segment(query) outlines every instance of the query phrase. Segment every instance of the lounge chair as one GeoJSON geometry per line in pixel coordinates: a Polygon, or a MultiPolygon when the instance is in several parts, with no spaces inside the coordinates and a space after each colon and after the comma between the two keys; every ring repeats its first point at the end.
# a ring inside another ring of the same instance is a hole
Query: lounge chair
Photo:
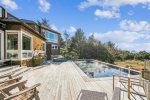
{"type": "Polygon", "coordinates": [[[11,79],[13,74],[15,73],[13,71],[12,73],[8,73],[0,76],[0,79],[4,78],[8,78],[11,79]]]}
{"type": "Polygon", "coordinates": [[[9,85],[1,88],[0,91],[0,97],[1,99],[0,100],[33,100],[31,99],[35,98],[35,100],[39,100],[38,93],[37,89],[35,88],[41,85],[40,84],[36,84],[36,85],[30,87],[26,87],[25,84],[27,81],[27,80],[23,81],[17,82],[13,84],[11,84],[9,85]],[[18,92],[12,93],[11,94],[11,90],[16,89],[14,88],[18,88],[20,90],[18,92]]]}
{"type": "Polygon", "coordinates": [[[103,92],[99,92],[86,90],[81,90],[78,96],[77,100],[108,100],[107,94],[103,92]]]}
{"type": "Polygon", "coordinates": [[[17,77],[15,78],[9,79],[2,81],[0,81],[0,89],[3,87],[7,86],[14,83],[18,82],[23,78],[21,77],[17,77]]]}

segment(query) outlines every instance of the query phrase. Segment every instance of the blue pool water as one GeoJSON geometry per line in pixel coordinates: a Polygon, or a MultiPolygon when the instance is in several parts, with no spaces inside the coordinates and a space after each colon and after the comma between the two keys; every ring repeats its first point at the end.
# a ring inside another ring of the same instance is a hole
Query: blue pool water
{"type": "MultiPolygon", "coordinates": [[[[91,63],[84,61],[78,61],[76,62],[75,62],[83,72],[91,78],[106,77],[112,77],[114,75],[123,75],[127,76],[128,74],[128,69],[121,69],[121,70],[120,72],[120,68],[115,66],[105,64],[97,62],[89,62],[91,63]]],[[[132,75],[137,75],[140,73],[131,70],[130,73],[132,75]]]]}

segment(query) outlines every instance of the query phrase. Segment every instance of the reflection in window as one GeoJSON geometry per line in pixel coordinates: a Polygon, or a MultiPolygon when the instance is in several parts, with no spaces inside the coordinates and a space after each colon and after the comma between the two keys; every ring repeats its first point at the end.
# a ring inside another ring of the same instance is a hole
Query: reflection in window
{"type": "Polygon", "coordinates": [[[23,50],[31,50],[31,38],[25,35],[23,35],[23,41],[22,39],[23,44],[22,42],[23,46],[22,44],[23,48],[22,46],[23,50]]]}
{"type": "Polygon", "coordinates": [[[7,37],[7,49],[10,50],[18,50],[18,34],[8,34],[7,37]]]}
{"type": "Polygon", "coordinates": [[[48,42],[58,43],[58,34],[52,33],[48,31],[46,31],[45,34],[46,38],[48,42]]]}

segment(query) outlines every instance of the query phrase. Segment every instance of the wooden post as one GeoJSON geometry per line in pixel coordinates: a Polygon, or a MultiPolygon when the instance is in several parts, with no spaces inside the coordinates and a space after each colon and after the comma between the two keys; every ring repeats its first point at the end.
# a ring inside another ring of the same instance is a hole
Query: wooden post
{"type": "Polygon", "coordinates": [[[115,76],[113,74],[113,90],[114,92],[115,82],[114,84],[115,80],[115,76]]]}
{"type": "Polygon", "coordinates": [[[150,100],[150,82],[149,80],[148,87],[148,100],[150,100]]]}
{"type": "Polygon", "coordinates": [[[130,78],[128,78],[128,96],[129,100],[130,100],[130,78]]]}

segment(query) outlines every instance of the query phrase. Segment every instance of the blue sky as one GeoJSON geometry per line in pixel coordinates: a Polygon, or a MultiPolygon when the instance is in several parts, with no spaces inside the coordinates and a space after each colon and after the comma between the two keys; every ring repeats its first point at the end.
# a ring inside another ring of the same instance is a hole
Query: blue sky
{"type": "Polygon", "coordinates": [[[49,19],[49,23],[53,29],[63,33],[64,30],[66,30],[72,35],[73,35],[77,28],[82,28],[85,33],[86,36],[88,36],[93,33],[94,33],[95,38],[102,41],[102,42],[106,42],[110,40],[115,43],[120,48],[126,50],[130,50],[130,51],[134,50],[136,51],[145,50],[150,52],[150,0],[58,0],[4,0],[0,0],[0,5],[4,6],[9,12],[19,18],[27,19],[36,21],[42,19],[40,18],[45,18],[49,19]]]}

